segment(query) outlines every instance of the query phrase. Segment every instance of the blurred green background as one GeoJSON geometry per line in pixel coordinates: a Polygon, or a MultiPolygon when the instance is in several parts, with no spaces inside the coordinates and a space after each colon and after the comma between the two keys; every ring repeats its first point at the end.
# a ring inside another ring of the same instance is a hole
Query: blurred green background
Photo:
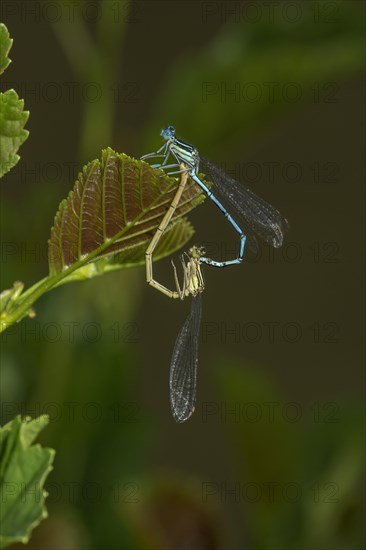
{"type": "MultiPolygon", "coordinates": [[[[29,547],[39,550],[145,549],[358,550],[364,547],[364,377],[363,373],[364,299],[363,213],[364,203],[364,6],[360,1],[268,2],[168,2],[152,1],[3,2],[2,17],[14,40],[10,65],[2,81],[4,90],[14,86],[30,111],[28,141],[20,148],[21,161],[1,183],[2,288],[9,288],[15,279],[30,285],[47,274],[47,239],[59,202],[66,196],[83,164],[100,156],[101,149],[109,146],[137,157],[160,146],[159,132],[166,124],[175,124],[178,134],[279,209],[288,219],[291,227],[283,249],[272,252],[266,247],[239,267],[225,270],[205,269],[206,284],[199,361],[197,411],[185,425],[176,425],[169,411],[168,367],[175,339],[189,309],[189,303],[173,303],[145,285],[143,268],[122,271],[86,282],[66,285],[49,293],[36,304],[37,318],[25,320],[2,335],[1,424],[18,414],[50,414],[52,423],[42,434],[42,444],[56,448],[54,469],[47,481],[49,518],[34,531],[29,547]]],[[[189,216],[196,229],[195,243],[204,245],[211,256],[224,258],[234,253],[238,240],[213,205],[207,201],[189,216]]],[[[155,265],[158,279],[173,285],[170,261],[155,265]]]]}

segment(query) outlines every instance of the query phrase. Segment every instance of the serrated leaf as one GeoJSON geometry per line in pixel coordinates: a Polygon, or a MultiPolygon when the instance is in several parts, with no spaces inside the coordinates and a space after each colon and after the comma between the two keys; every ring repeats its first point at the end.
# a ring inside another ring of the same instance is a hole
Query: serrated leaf
{"type": "Polygon", "coordinates": [[[45,494],[43,487],[46,478],[52,468],[52,464],[54,457],[54,449],[43,448],[39,445],[31,445],[35,438],[42,429],[49,423],[48,416],[42,416],[34,420],[18,416],[0,429],[0,497],[1,501],[0,514],[0,549],[17,541],[25,543],[29,540],[30,532],[48,515],[44,504],[45,494]]]}
{"type": "Polygon", "coordinates": [[[0,177],[7,173],[12,167],[16,165],[20,158],[17,152],[22,143],[27,139],[29,132],[23,128],[29,116],[29,112],[23,110],[24,106],[24,101],[20,99],[14,90],[10,90],[0,94],[0,177]]]}
{"type": "MultiPolygon", "coordinates": [[[[167,176],[163,171],[154,169],[148,164],[108,148],[102,152],[102,160],[94,160],[83,169],[67,199],[62,202],[56,215],[50,237],[48,251],[50,274],[56,274],[79,262],[83,261],[83,267],[70,275],[67,280],[90,277],[109,270],[141,264],[144,260],[144,253],[166,212],[176,192],[178,180],[167,176]]],[[[157,250],[157,256],[162,257],[170,254],[185,244],[192,235],[193,229],[186,220],[178,219],[203,201],[204,197],[197,185],[192,181],[188,181],[169,230],[163,237],[157,250]]]]}
{"type": "MultiPolygon", "coordinates": [[[[130,249],[127,248],[119,252],[104,256],[94,262],[91,262],[78,269],[73,273],[63,279],[60,284],[88,279],[101,275],[105,273],[131,267],[139,266],[145,264],[145,252],[148,244],[144,241],[142,244],[135,246],[130,249]]],[[[185,217],[173,224],[173,226],[164,233],[154,253],[154,261],[160,260],[182,248],[193,236],[194,230],[191,224],[185,217]]]]}
{"type": "Polygon", "coordinates": [[[13,41],[10,37],[7,27],[2,23],[0,23],[0,75],[2,74],[11,62],[11,61],[8,57],[8,55],[13,43],[13,41]]]}

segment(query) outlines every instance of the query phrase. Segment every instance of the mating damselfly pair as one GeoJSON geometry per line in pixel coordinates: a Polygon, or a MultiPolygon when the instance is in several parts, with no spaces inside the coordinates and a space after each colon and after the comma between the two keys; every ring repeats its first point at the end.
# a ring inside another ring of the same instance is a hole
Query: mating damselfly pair
{"type": "Polygon", "coordinates": [[[246,244],[252,249],[257,250],[257,238],[276,248],[282,246],[284,234],[288,226],[287,221],[276,209],[238,182],[226,174],[212,162],[200,156],[196,148],[175,136],[175,127],[169,126],[160,132],[165,142],[162,147],[155,152],[141,156],[142,160],[162,157],[162,162],[150,165],[155,168],[166,170],[168,175],[182,175],[177,191],[146,252],[146,270],[148,283],[169,297],[182,299],[189,295],[193,296],[190,312],[176,340],[170,367],[170,400],[173,416],[177,422],[183,422],[191,416],[195,408],[199,333],[202,310],[201,295],[204,289],[204,283],[201,267],[204,264],[220,268],[242,263],[246,244]],[[220,210],[238,234],[240,239],[239,253],[236,259],[223,261],[216,260],[203,256],[203,248],[193,247],[186,253],[181,256],[183,271],[183,285],[180,287],[175,266],[174,271],[176,290],[172,291],[153,279],[152,255],[161,237],[168,226],[183,193],[188,177],[196,183],[220,210]],[[198,175],[200,167],[210,183],[208,188],[198,175]],[[174,158],[175,162],[168,164],[170,156],[174,158]]]}

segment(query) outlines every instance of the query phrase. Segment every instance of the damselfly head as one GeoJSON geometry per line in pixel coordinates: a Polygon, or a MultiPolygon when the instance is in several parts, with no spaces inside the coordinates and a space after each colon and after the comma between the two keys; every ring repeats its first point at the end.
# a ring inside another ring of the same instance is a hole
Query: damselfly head
{"type": "Polygon", "coordinates": [[[204,247],[200,246],[194,246],[189,249],[188,253],[191,258],[198,259],[205,253],[205,251],[204,247]]]}
{"type": "Polygon", "coordinates": [[[161,135],[164,139],[165,140],[169,140],[174,138],[175,134],[175,128],[171,125],[170,125],[161,131],[161,135]]]}

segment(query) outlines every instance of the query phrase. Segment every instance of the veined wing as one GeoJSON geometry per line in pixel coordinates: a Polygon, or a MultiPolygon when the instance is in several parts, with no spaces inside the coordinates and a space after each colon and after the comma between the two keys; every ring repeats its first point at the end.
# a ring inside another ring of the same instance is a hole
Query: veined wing
{"type": "Polygon", "coordinates": [[[196,387],[199,335],[202,310],[202,295],[200,293],[192,298],[191,310],[179,333],[174,346],[170,368],[170,378],[169,382],[170,390],[170,401],[172,413],[176,421],[180,423],[184,422],[190,417],[194,410],[196,398],[196,387]]]}
{"type": "Polygon", "coordinates": [[[288,227],[288,222],[280,213],[280,212],[264,200],[225,173],[213,163],[207,159],[200,157],[200,166],[207,177],[212,183],[211,189],[213,193],[234,218],[248,238],[249,244],[252,248],[256,248],[256,237],[257,237],[276,248],[282,247],[284,235],[288,227]]]}

